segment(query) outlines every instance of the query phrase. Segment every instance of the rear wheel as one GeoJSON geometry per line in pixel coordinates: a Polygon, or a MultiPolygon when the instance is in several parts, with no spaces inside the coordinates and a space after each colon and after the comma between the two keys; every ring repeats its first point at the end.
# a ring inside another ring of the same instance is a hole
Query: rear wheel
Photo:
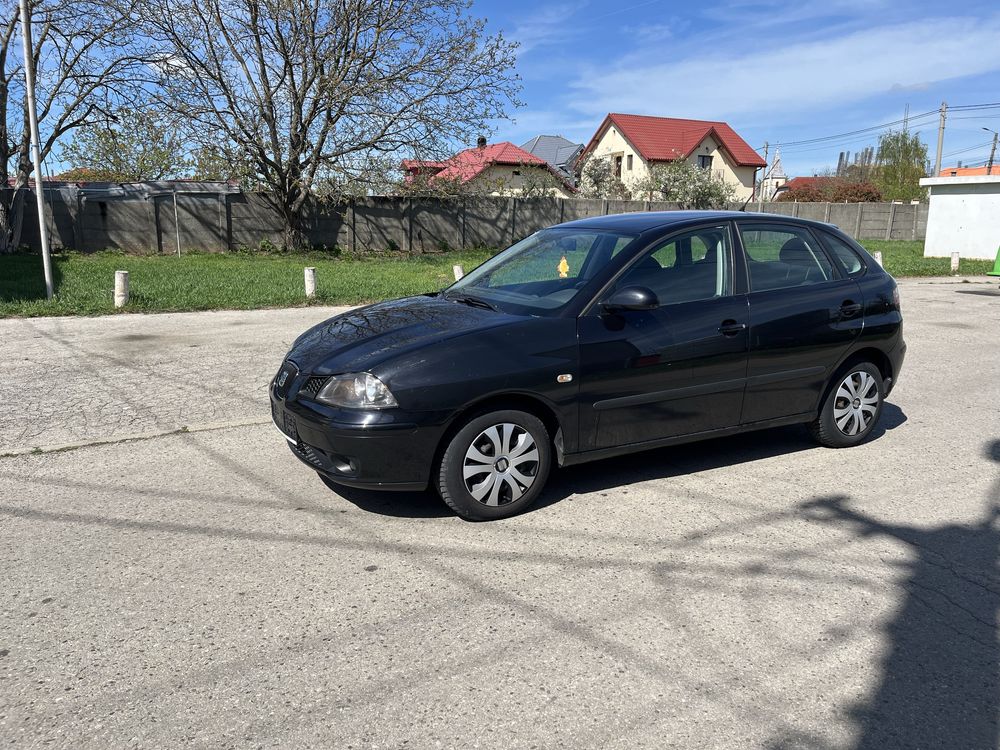
{"type": "Polygon", "coordinates": [[[818,417],[810,426],[811,435],[822,445],[837,448],[848,447],[859,444],[869,435],[879,420],[883,406],[884,386],[880,371],[871,363],[866,362],[853,365],[842,371],[824,402],[818,417]]]}
{"type": "Polygon", "coordinates": [[[452,437],[443,454],[439,468],[437,486],[442,499],[460,516],[469,520],[491,520],[515,515],[530,505],[542,491],[551,466],[551,448],[549,435],[542,421],[530,413],[513,410],[503,410],[480,415],[471,419],[452,437]]]}

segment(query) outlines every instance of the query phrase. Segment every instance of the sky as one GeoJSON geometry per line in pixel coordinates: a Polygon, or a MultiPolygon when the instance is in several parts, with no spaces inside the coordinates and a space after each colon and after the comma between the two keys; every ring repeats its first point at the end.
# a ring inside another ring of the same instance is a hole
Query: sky
{"type": "Polygon", "coordinates": [[[586,144],[608,111],[726,121],[762,155],[765,142],[770,144],[769,157],[781,143],[782,164],[788,176],[809,175],[837,165],[839,152],[877,146],[878,132],[842,137],[817,144],[792,144],[902,120],[909,106],[909,129],[921,135],[933,163],[937,144],[938,110],[944,100],[950,107],[997,103],[996,108],[950,112],[946,125],[942,166],[985,164],[993,137],[984,127],[1000,131],[1000,5],[995,0],[911,1],[879,0],[828,0],[821,2],[762,0],[474,0],[473,13],[487,19],[488,29],[520,43],[517,70],[523,81],[522,107],[511,112],[513,121],[496,121],[492,140],[521,144],[538,134],[558,134],[586,144]]]}

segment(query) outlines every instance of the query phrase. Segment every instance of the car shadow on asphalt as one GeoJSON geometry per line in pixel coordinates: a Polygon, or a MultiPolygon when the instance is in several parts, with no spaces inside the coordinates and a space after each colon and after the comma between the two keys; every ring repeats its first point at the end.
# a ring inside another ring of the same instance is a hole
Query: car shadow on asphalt
{"type": "MultiPolygon", "coordinates": [[[[804,516],[819,523],[844,526],[858,537],[883,537],[906,546],[907,561],[889,563],[903,602],[885,629],[888,641],[879,684],[869,699],[848,708],[858,731],[854,750],[886,750],[893,748],[995,748],[1000,746],[1000,647],[998,643],[998,617],[1000,613],[1000,476],[993,481],[981,521],[966,524],[951,523],[930,527],[884,522],[852,506],[846,497],[817,498],[799,506],[804,516]]],[[[768,744],[774,750],[830,747],[823,739],[792,731],[768,744]]],[[[987,444],[983,453],[993,471],[1000,460],[1000,439],[987,444]]]]}
{"type": "MultiPolygon", "coordinates": [[[[555,469],[539,499],[524,512],[535,512],[580,494],[617,490],[627,494],[629,485],[657,479],[664,479],[818,448],[803,426],[791,426],[655,449],[561,469],[555,469]]],[[[453,515],[432,489],[419,492],[392,492],[367,490],[330,485],[330,489],[362,510],[378,514],[408,518],[433,518],[453,515]]],[[[877,440],[887,432],[905,423],[907,417],[897,405],[886,402],[878,425],[867,440],[877,440]]]]}

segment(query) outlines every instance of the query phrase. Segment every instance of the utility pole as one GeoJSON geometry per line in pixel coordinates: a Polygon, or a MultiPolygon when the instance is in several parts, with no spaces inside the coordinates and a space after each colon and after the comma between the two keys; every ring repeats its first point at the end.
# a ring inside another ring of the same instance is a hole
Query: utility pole
{"type": "Polygon", "coordinates": [[[33,47],[31,40],[31,23],[28,0],[20,0],[20,13],[22,29],[22,41],[32,157],[36,187],[35,192],[38,217],[38,225],[41,243],[47,299],[51,300],[54,294],[52,270],[48,236],[48,228],[45,219],[44,181],[43,177],[35,96],[34,66],[33,47]]]}
{"type": "Polygon", "coordinates": [[[998,139],[998,132],[985,127],[982,129],[992,132],[993,136],[991,150],[987,166],[987,175],[991,175],[998,139]]]}
{"type": "Polygon", "coordinates": [[[767,176],[767,164],[769,143],[765,141],[764,156],[765,165],[762,170],[758,188],[758,213],[763,213],[764,193],[764,182],[767,176]]]}
{"type": "Polygon", "coordinates": [[[938,135],[936,155],[935,166],[934,172],[932,176],[937,177],[940,173],[942,165],[942,155],[947,107],[947,103],[943,101],[940,110],[940,114],[938,135]]]}

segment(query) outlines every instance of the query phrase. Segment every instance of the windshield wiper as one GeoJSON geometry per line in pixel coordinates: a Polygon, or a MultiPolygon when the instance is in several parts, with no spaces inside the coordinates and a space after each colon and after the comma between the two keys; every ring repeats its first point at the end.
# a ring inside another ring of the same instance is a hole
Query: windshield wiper
{"type": "Polygon", "coordinates": [[[467,295],[446,295],[447,299],[474,307],[477,307],[494,311],[499,312],[499,309],[494,305],[480,298],[467,295]]]}

